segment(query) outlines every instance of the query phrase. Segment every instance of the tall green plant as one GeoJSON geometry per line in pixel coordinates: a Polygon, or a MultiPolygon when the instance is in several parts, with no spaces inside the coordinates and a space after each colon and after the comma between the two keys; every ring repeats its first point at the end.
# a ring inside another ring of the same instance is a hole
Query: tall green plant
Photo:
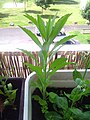
{"type": "Polygon", "coordinates": [[[22,50],[23,52],[32,57],[32,59],[36,61],[37,65],[38,66],[35,66],[29,63],[25,63],[31,70],[36,72],[36,74],[38,77],[37,81],[32,81],[32,85],[37,88],[39,88],[40,92],[42,93],[42,97],[40,99],[40,96],[34,96],[34,99],[38,101],[41,105],[42,111],[44,113],[46,113],[48,109],[48,106],[46,100],[48,95],[46,90],[50,82],[50,79],[52,76],[57,70],[62,68],[66,65],[71,64],[69,63],[68,63],[66,58],[59,58],[55,60],[51,63],[51,61],[53,57],[57,52],[63,45],[63,43],[64,43],[75,36],[76,35],[70,35],[65,37],[59,41],[53,44],[52,44],[54,39],[55,39],[61,30],[64,26],[67,20],[71,14],[67,14],[58,19],[57,23],[56,21],[55,23],[56,15],[51,20],[51,16],[45,24],[42,18],[41,18],[38,14],[36,19],[33,17],[27,14],[24,16],[26,17],[34,23],[40,32],[40,33],[42,40],[42,41],[31,31],[27,29],[20,26],[21,29],[27,34],[31,37],[31,38],[37,45],[40,49],[39,53],[38,51],[38,55],[40,58],[40,64],[38,61],[31,52],[30,52],[26,50],[22,50]]]}
{"type": "Polygon", "coordinates": [[[73,35],[67,36],[54,44],[52,45],[54,38],[55,40],[55,36],[56,38],[58,34],[64,26],[68,18],[71,14],[67,14],[62,17],[55,23],[56,14],[51,20],[51,16],[46,23],[46,26],[42,18],[38,15],[37,14],[37,19],[36,19],[33,17],[27,14],[24,16],[26,17],[34,23],[40,32],[42,40],[41,42],[36,35],[31,31],[27,29],[20,26],[21,29],[32,38],[32,39],[37,45],[40,49],[39,53],[38,54],[40,58],[40,63],[38,63],[38,61],[31,52],[29,52],[26,50],[21,50],[25,53],[30,56],[37,62],[38,66],[35,66],[29,63],[24,63],[33,71],[35,71],[38,77],[37,83],[36,81],[34,84],[35,86],[39,88],[42,93],[42,94],[44,98],[46,93],[46,89],[49,83],[51,77],[58,69],[63,68],[65,65],[70,64],[65,61],[68,59],[64,58],[59,58],[52,62],[50,66],[49,65],[50,62],[53,57],[62,46],[63,43],[75,36],[76,35],[73,35]],[[52,47],[50,50],[51,44],[52,46],[52,47]]]}

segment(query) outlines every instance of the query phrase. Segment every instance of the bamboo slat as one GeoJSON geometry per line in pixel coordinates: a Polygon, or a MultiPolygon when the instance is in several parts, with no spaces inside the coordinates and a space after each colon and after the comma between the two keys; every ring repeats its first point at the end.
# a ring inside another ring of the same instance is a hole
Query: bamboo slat
{"type": "MultiPolygon", "coordinates": [[[[39,64],[34,61],[36,60],[34,60],[29,56],[28,56],[25,54],[21,52],[0,52],[0,75],[2,75],[12,77],[21,77],[26,78],[32,71],[23,63],[27,62],[31,64],[39,66],[37,65],[39,64]]],[[[87,64],[89,61],[90,57],[90,53],[83,52],[73,51],[60,51],[56,53],[56,54],[51,61],[50,63],[51,65],[52,61],[60,57],[64,57],[67,58],[68,63],[69,62],[73,62],[77,63],[77,68],[81,69],[85,68],[84,62],[85,62],[83,58],[85,58],[88,54],[87,64]]],[[[67,66],[66,66],[63,68],[61,69],[74,69],[75,65],[71,64],[67,66]]],[[[39,63],[40,65],[40,59],[38,55],[38,52],[32,52],[36,59],[37,59],[39,63]]]]}

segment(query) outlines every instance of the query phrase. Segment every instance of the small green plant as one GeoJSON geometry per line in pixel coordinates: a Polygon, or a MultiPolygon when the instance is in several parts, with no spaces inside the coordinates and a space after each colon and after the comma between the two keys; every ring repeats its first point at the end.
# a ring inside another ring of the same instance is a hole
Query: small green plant
{"type": "Polygon", "coordinates": [[[73,77],[76,84],[76,87],[72,89],[71,93],[69,94],[65,93],[65,92],[61,95],[57,95],[57,94],[53,92],[49,92],[48,94],[49,96],[49,100],[53,105],[53,111],[47,111],[45,115],[46,120],[90,120],[90,105],[82,104],[83,98],[90,95],[90,80],[86,79],[85,81],[84,77],[85,78],[86,71],[85,69],[84,75],[83,75],[75,69],[73,73],[73,77]],[[88,110],[86,112],[86,106],[88,106],[88,110]]]}
{"type": "Polygon", "coordinates": [[[13,90],[13,87],[11,83],[7,83],[7,79],[9,78],[2,76],[0,76],[0,95],[3,97],[1,97],[3,100],[3,107],[9,106],[13,106],[11,107],[15,109],[14,102],[16,97],[16,93],[17,89],[13,90]]]}
{"type": "MultiPolygon", "coordinates": [[[[63,16],[56,22],[55,23],[56,15],[51,20],[51,16],[45,24],[42,18],[38,15],[37,14],[37,19],[27,14],[24,16],[26,17],[34,23],[40,32],[40,33],[42,40],[42,41],[31,31],[27,29],[20,26],[21,29],[32,38],[32,39],[37,45],[40,49],[40,52],[39,50],[38,55],[40,59],[40,64],[39,62],[30,51],[20,49],[22,50],[22,51],[31,57],[36,61],[37,65],[38,66],[35,66],[29,63],[25,63],[31,70],[36,72],[36,74],[38,77],[37,81],[30,83],[35,87],[39,89],[42,95],[42,97],[36,95],[32,97],[40,103],[42,111],[45,115],[45,117],[48,111],[48,104],[47,100],[49,96],[48,92],[47,91],[47,87],[49,86],[50,82],[50,80],[53,74],[55,74],[56,71],[62,68],[66,65],[71,64],[69,63],[68,63],[66,58],[59,58],[51,62],[51,61],[53,57],[57,52],[63,45],[64,43],[75,36],[76,35],[70,35],[65,37],[59,41],[53,44],[53,41],[57,36],[61,30],[64,26],[68,18],[71,14],[67,14],[63,16]]],[[[56,116],[56,113],[55,114],[56,116]]]]}
{"type": "Polygon", "coordinates": [[[80,73],[80,72],[76,70],[76,67],[75,70],[73,72],[73,78],[76,84],[76,87],[71,90],[71,93],[67,94],[68,93],[63,92],[63,94],[57,95],[57,94],[53,92],[49,92],[48,94],[49,96],[48,101],[50,101],[53,105],[53,110],[55,111],[47,111],[45,115],[46,120],[90,120],[90,104],[82,104],[83,98],[88,97],[86,96],[90,96],[90,80],[86,79],[85,78],[85,77],[87,73],[88,68],[90,68],[90,60],[88,54],[90,53],[86,52],[85,51],[85,56],[83,56],[85,66],[85,70],[83,74],[80,73]]]}

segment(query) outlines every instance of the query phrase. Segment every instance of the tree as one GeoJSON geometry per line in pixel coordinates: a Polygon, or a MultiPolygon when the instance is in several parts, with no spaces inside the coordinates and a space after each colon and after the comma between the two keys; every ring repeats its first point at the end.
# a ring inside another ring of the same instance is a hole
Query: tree
{"type": "Polygon", "coordinates": [[[86,5],[84,10],[82,10],[82,14],[83,18],[87,19],[89,22],[90,25],[90,0],[89,0],[86,5]]]}
{"type": "Polygon", "coordinates": [[[45,10],[49,7],[51,6],[49,5],[54,3],[53,0],[36,0],[35,2],[38,7],[39,5],[42,9],[42,13],[44,8],[45,10]]]}

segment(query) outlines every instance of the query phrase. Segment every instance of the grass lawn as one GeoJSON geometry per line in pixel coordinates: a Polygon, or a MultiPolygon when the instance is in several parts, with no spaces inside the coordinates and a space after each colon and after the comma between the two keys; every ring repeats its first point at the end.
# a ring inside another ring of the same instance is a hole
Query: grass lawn
{"type": "Polygon", "coordinates": [[[74,34],[78,36],[74,37],[76,40],[80,41],[80,43],[85,44],[90,44],[90,34],[83,34],[79,31],[74,31],[70,32],[70,34],[74,34]]]}
{"type": "MultiPolygon", "coordinates": [[[[25,12],[24,9],[25,8],[3,8],[3,6],[7,1],[5,0],[2,1],[0,1],[0,28],[11,27],[10,24],[10,23],[14,23],[14,26],[12,27],[17,27],[18,25],[25,26],[29,26],[33,24],[29,22],[31,21],[26,20],[28,19],[24,17],[24,14],[27,13],[35,17],[36,17],[37,14],[41,15],[44,20],[47,21],[47,20],[49,16],[54,16],[58,11],[57,18],[57,19],[63,15],[67,14],[68,13],[72,13],[72,14],[69,18],[67,22],[67,25],[75,24],[73,23],[76,22],[79,24],[84,24],[88,21],[84,19],[83,19],[81,15],[80,6],[80,0],[55,0],[56,4],[52,5],[50,5],[49,9],[43,11],[43,15],[42,12],[42,8],[38,6],[35,5],[33,1],[33,0],[28,1],[27,7],[25,12]]],[[[88,44],[86,43],[90,44],[90,35],[88,34],[81,34],[80,32],[76,31],[75,31],[71,33],[75,34],[79,35],[78,36],[74,38],[78,40],[83,44],[88,44]]],[[[7,0],[9,1],[7,2],[12,2],[12,0],[7,0]]]]}
{"type": "MultiPolygon", "coordinates": [[[[30,0],[28,3],[27,7],[26,12],[27,13],[33,16],[37,16],[35,15],[40,14],[45,21],[46,21],[49,16],[51,15],[51,16],[55,15],[56,12],[58,12],[57,17],[57,19],[63,15],[65,15],[67,13],[72,13],[72,14],[68,20],[67,24],[73,24],[74,22],[78,22],[78,24],[85,24],[86,20],[82,18],[80,8],[80,3],[79,1],[81,0],[55,0],[56,2],[57,3],[53,5],[53,4],[51,5],[49,9],[43,11],[43,16],[42,13],[42,8],[38,6],[36,6],[33,2],[33,0],[30,0]]],[[[14,26],[18,26],[19,25],[23,26],[27,26],[31,24],[27,22],[30,22],[23,16],[25,13],[24,8],[4,8],[0,7],[0,27],[10,27],[9,25],[12,21],[14,24],[14,26]]],[[[2,5],[3,7],[4,3],[6,3],[6,0],[4,0],[5,2],[4,1],[2,5]]],[[[13,1],[9,0],[7,1],[11,2],[13,1]]]]}

